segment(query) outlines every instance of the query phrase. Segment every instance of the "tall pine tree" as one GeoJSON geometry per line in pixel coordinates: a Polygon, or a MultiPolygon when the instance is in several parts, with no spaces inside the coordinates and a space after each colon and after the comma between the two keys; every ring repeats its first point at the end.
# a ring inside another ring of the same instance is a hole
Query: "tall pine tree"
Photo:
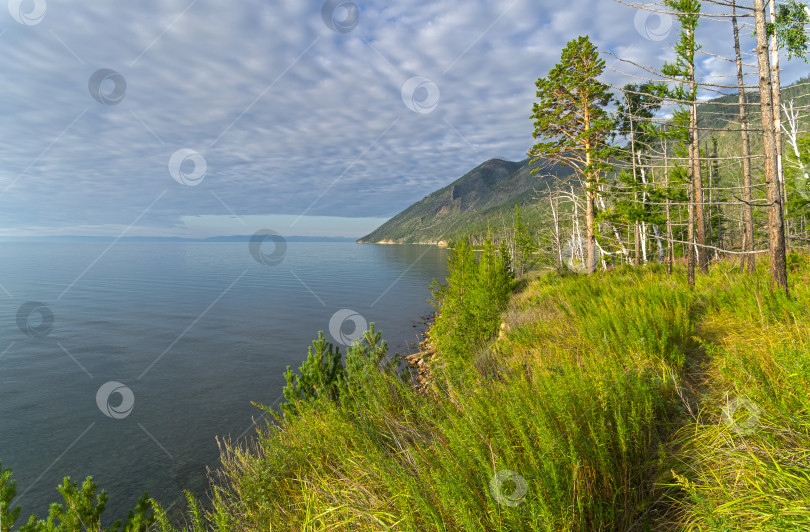
{"type": "Polygon", "coordinates": [[[550,70],[547,76],[536,81],[538,102],[533,105],[534,132],[533,137],[539,141],[527,152],[534,162],[557,163],[571,167],[581,177],[586,201],[586,228],[587,272],[592,273],[596,267],[595,211],[595,198],[601,177],[610,167],[607,160],[612,151],[607,142],[612,133],[613,123],[605,108],[613,99],[607,85],[596,79],[604,72],[605,62],[599,56],[596,46],[591,43],[588,36],[581,36],[568,43],[562,52],[560,63],[550,70]]]}

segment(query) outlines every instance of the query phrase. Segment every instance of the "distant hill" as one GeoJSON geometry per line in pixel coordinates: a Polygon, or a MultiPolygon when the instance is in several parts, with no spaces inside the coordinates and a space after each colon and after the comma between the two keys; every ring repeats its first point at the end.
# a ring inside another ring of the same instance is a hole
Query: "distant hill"
{"type": "Polygon", "coordinates": [[[359,239],[360,243],[435,243],[451,241],[462,235],[485,235],[489,227],[495,232],[499,232],[504,223],[510,224],[514,214],[515,205],[519,205],[528,221],[538,215],[534,191],[545,191],[550,181],[570,175],[570,169],[556,167],[537,174],[530,174],[529,160],[512,162],[493,158],[478,166],[449,185],[432,193],[395,216],[371,233],[359,239]]]}

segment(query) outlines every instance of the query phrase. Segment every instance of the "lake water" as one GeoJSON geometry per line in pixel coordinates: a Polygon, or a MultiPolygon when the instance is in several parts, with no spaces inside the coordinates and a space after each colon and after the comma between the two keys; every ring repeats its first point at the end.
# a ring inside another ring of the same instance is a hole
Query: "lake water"
{"type": "Polygon", "coordinates": [[[416,323],[433,310],[427,301],[431,279],[446,277],[445,251],[431,246],[380,246],[345,243],[289,243],[279,264],[262,264],[251,255],[248,243],[116,243],[14,242],[0,245],[0,460],[15,473],[18,497],[13,503],[23,507],[18,526],[34,513],[44,517],[48,503],[63,501],[55,489],[65,475],[80,481],[90,474],[110,496],[105,520],[123,517],[144,490],[167,506],[176,501],[182,488],[204,489],[204,466],[218,466],[216,436],[253,437],[252,421],[263,413],[250,403],[276,404],[284,384],[283,373],[287,365],[297,369],[319,329],[334,343],[351,341],[356,323],[376,322],[392,352],[405,353],[418,338],[416,323]]]}

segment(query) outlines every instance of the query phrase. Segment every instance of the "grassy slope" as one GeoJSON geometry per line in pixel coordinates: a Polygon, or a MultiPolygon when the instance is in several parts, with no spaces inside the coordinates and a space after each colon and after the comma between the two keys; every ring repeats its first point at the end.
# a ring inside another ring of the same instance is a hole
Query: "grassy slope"
{"type": "Polygon", "coordinates": [[[587,277],[547,275],[529,282],[513,299],[503,317],[508,326],[506,335],[445,366],[457,368],[453,374],[441,371],[441,361],[434,364],[438,377],[431,396],[420,395],[398,380],[381,374],[368,381],[366,403],[358,410],[322,401],[275,427],[261,431],[261,440],[247,448],[229,447],[223,455],[224,470],[217,483],[218,509],[211,516],[221,530],[573,530],[725,529],[810,530],[808,455],[810,451],[810,343],[810,270],[802,270],[791,301],[769,293],[764,269],[754,279],[726,273],[727,264],[698,279],[698,289],[689,291],[682,271],[671,278],[658,269],[619,270],[587,277]],[[506,470],[519,474],[494,492],[491,483],[495,473],[506,470]],[[723,421],[723,406],[744,404],[723,421]],[[756,408],[759,419],[746,421],[744,411],[756,408]],[[525,496],[517,493],[525,479],[525,496]]]}

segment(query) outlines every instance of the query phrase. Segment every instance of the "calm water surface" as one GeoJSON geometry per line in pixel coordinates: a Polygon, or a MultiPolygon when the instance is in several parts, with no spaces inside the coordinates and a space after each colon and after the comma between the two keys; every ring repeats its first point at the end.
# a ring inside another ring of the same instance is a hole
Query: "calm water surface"
{"type": "MultiPolygon", "coordinates": [[[[282,263],[272,266],[261,265],[250,255],[247,243],[118,243],[108,249],[109,243],[36,243],[0,243],[0,461],[15,472],[22,523],[32,512],[44,517],[49,502],[62,501],[55,489],[65,475],[77,481],[90,474],[110,496],[107,518],[121,518],[144,490],[167,506],[176,500],[182,488],[204,489],[204,467],[219,464],[215,436],[252,437],[251,421],[263,413],[250,403],[274,404],[280,397],[287,364],[297,369],[318,329],[334,342],[328,327],[335,312],[349,308],[382,330],[392,352],[405,353],[418,336],[414,323],[432,310],[427,301],[431,279],[445,277],[445,251],[431,246],[376,246],[347,243],[289,243],[282,263]],[[18,324],[19,309],[29,301],[42,303],[48,309],[33,312],[22,322],[33,330],[25,335],[18,324]],[[111,381],[121,384],[108,400],[97,397],[101,386],[111,381]],[[49,332],[48,308],[54,317],[49,332]]],[[[348,319],[340,330],[344,337],[352,337],[354,323],[348,319]]]]}

